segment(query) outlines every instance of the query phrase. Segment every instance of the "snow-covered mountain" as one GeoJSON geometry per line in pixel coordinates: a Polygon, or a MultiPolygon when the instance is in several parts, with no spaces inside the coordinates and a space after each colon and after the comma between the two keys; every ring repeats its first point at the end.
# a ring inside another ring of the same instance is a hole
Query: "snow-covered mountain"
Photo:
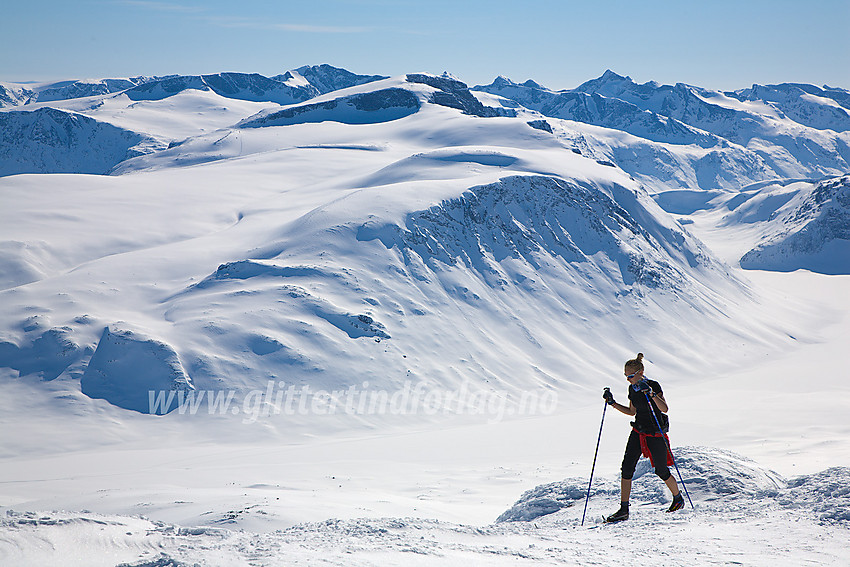
{"type": "Polygon", "coordinates": [[[804,183],[789,187],[770,186],[759,190],[748,200],[736,206],[725,223],[759,223],[765,225],[765,231],[755,247],[741,258],[741,266],[750,269],[762,269],[784,271],[804,269],[830,274],[850,274],[850,179],[850,175],[814,183],[804,183]]]}
{"type": "MultiPolygon", "coordinates": [[[[581,529],[579,508],[599,428],[600,388],[608,386],[623,400],[622,362],[639,351],[647,353],[647,374],[662,381],[671,404],[671,441],[697,507],[672,516],[662,513],[667,489],[643,466],[636,477],[634,519],[611,533],[637,545],[653,521],[666,527],[651,549],[679,565],[697,564],[721,537],[720,559],[772,566],[805,556],[787,541],[828,542],[804,555],[825,564],[846,554],[848,426],[850,387],[840,372],[850,320],[846,307],[850,259],[847,90],[787,84],[722,93],[685,85],[638,84],[611,72],[567,92],[501,79],[475,89],[447,74],[359,75],[321,64],[270,78],[241,73],[78,82],[50,86],[4,85],[0,126],[0,428],[13,432],[0,442],[0,564],[53,564],[64,540],[105,552],[80,556],[104,566],[250,562],[269,566],[282,557],[353,565],[415,558],[505,563],[583,561],[580,541],[597,553],[616,553],[612,535],[581,529]]],[[[618,500],[617,468],[629,420],[610,411],[590,506],[595,518],[618,500]]]]}
{"type": "Polygon", "coordinates": [[[28,173],[77,173],[106,174],[116,165],[128,159],[165,148],[163,143],[149,136],[104,123],[84,115],[46,107],[29,112],[10,112],[0,113],[0,176],[28,173]]]}
{"type": "Polygon", "coordinates": [[[846,127],[850,114],[837,100],[846,100],[847,91],[808,87],[820,96],[786,85],[755,87],[733,93],[723,93],[682,84],[672,86],[655,83],[636,84],[630,78],[608,72],[569,91],[550,91],[533,82],[518,85],[502,77],[491,84],[474,89],[508,98],[545,115],[616,129],[656,143],[636,156],[631,148],[622,149],[616,144],[607,149],[613,161],[631,173],[692,184],[694,178],[702,190],[730,189],[773,178],[795,178],[839,175],[849,170],[850,138],[846,127]]]}
{"type": "Polygon", "coordinates": [[[0,84],[0,108],[108,95],[127,91],[132,100],[148,100],[165,98],[189,89],[214,92],[226,98],[259,102],[275,102],[279,104],[290,104],[308,99],[321,94],[385,78],[377,75],[357,75],[346,70],[324,64],[315,66],[306,66],[270,78],[256,73],[224,73],[205,75],[173,75],[158,77],[143,77],[72,80],[40,84],[0,84]]]}
{"type": "Polygon", "coordinates": [[[328,65],[323,65],[303,66],[272,78],[281,82],[294,85],[305,83],[316,89],[319,93],[323,94],[388,78],[381,75],[359,75],[346,70],[328,65]]]}
{"type": "Polygon", "coordinates": [[[777,85],[754,85],[750,88],[739,90],[726,94],[743,102],[756,101],[767,103],[794,121],[812,128],[842,132],[850,130],[850,96],[846,90],[825,86],[821,88],[812,85],[785,83],[777,85]]]}

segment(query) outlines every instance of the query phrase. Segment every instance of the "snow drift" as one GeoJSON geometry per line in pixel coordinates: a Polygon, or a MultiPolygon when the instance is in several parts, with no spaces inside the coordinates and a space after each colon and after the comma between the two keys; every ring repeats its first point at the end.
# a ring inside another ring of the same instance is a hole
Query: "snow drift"
{"type": "MultiPolygon", "coordinates": [[[[80,381],[82,392],[92,398],[106,400],[119,407],[145,413],[154,413],[154,395],[175,391],[184,393],[195,388],[186,375],[177,355],[168,345],[154,339],[144,337],[135,332],[115,327],[105,329],[80,381]]],[[[163,403],[155,413],[165,413],[176,409],[176,404],[163,403]]]]}
{"type": "MultiPolygon", "coordinates": [[[[807,515],[823,523],[845,525],[850,519],[850,491],[846,484],[850,474],[850,467],[836,467],[811,475],[805,475],[789,480],[747,458],[729,451],[715,448],[687,447],[674,447],[673,452],[679,471],[690,496],[697,508],[714,508],[715,503],[728,508],[741,505],[768,506],[775,504],[782,507],[804,510],[807,515]]],[[[514,505],[498,517],[496,522],[531,521],[575,507],[570,513],[580,518],[588,490],[587,479],[571,478],[538,486],[524,493],[514,505]]],[[[632,495],[633,504],[637,507],[650,503],[663,504],[670,501],[669,491],[661,480],[656,477],[648,459],[641,459],[635,474],[632,495]]],[[[620,497],[619,477],[607,479],[596,479],[590,490],[590,498],[595,501],[603,499],[615,509],[620,497]]]]}

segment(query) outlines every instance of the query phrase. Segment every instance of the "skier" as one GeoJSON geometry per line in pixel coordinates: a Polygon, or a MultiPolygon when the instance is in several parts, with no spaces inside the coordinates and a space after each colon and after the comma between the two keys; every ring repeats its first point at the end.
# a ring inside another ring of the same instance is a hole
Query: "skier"
{"type": "Polygon", "coordinates": [[[674,500],[667,511],[671,512],[684,508],[684,498],[680,492],[675,478],[671,473],[668,467],[673,464],[672,457],[669,453],[666,437],[669,421],[667,416],[668,406],[659,383],[644,377],[643,353],[639,353],[635,359],[628,360],[624,367],[624,373],[630,385],[628,392],[629,405],[625,406],[616,402],[610,390],[606,389],[603,395],[605,402],[625,415],[635,416],[635,421],[631,422],[632,430],[628,439],[622,464],[621,491],[621,506],[619,510],[605,519],[609,522],[628,520],[629,515],[629,500],[634,472],[641,455],[649,457],[656,474],[669,488],[674,500]],[[659,423],[663,431],[659,431],[659,423]],[[651,400],[648,404],[647,397],[651,400]]]}

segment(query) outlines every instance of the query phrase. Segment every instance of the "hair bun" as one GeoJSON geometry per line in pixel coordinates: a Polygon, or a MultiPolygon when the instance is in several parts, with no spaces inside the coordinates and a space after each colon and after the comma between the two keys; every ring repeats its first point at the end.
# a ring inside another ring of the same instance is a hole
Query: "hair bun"
{"type": "Polygon", "coordinates": [[[638,361],[642,361],[644,354],[642,353],[638,353],[636,359],[638,361]]]}

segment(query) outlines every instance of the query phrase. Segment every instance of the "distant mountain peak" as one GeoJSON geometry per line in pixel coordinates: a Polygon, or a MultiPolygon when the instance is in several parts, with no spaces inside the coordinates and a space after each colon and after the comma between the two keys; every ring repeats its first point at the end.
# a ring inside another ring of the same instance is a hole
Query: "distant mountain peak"
{"type": "Polygon", "coordinates": [[[406,81],[410,83],[418,83],[427,85],[437,90],[430,95],[429,100],[432,103],[460,110],[467,114],[485,117],[496,116],[494,109],[485,106],[473,96],[467,84],[450,76],[442,75],[438,76],[426,73],[414,73],[406,75],[406,81]]]}
{"type": "Polygon", "coordinates": [[[510,86],[515,86],[516,84],[512,80],[502,75],[498,75],[493,81],[490,85],[486,85],[487,87],[502,88],[510,86]]]}
{"type": "Polygon", "coordinates": [[[581,92],[592,93],[603,90],[610,90],[613,88],[621,88],[624,86],[630,86],[635,85],[630,76],[622,76],[608,69],[599,77],[585,82],[578,86],[574,91],[581,92]]]}
{"type": "Polygon", "coordinates": [[[608,68],[598,80],[607,81],[627,81],[632,82],[631,76],[623,76],[616,73],[609,69],[608,68]]]}
{"type": "Polygon", "coordinates": [[[542,90],[548,90],[547,88],[542,85],[531,79],[529,79],[523,83],[522,82],[522,86],[542,90]]]}
{"type": "Polygon", "coordinates": [[[272,77],[278,80],[288,76],[291,78],[297,76],[305,80],[322,94],[326,94],[334,91],[389,78],[382,75],[360,75],[328,64],[302,66],[279,77],[272,77]]]}

